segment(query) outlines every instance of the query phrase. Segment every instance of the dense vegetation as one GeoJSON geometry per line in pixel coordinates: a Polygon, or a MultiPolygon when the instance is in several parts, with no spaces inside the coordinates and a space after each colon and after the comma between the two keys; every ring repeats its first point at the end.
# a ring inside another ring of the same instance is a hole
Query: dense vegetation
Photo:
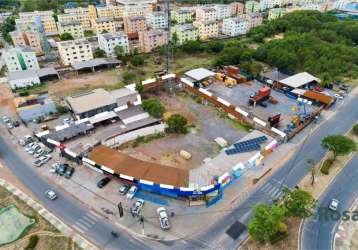
{"type": "Polygon", "coordinates": [[[10,34],[8,33],[15,30],[15,18],[16,17],[12,16],[8,18],[4,21],[4,23],[0,25],[0,31],[1,35],[7,43],[8,43],[12,44],[12,40],[10,34]]]}

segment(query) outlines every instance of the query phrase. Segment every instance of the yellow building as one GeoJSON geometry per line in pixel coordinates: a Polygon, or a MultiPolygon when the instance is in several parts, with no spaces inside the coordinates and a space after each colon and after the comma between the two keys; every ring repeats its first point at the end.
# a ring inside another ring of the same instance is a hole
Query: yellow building
{"type": "Polygon", "coordinates": [[[52,17],[41,17],[42,24],[46,33],[57,34],[58,32],[56,23],[54,18],[52,17]]]}
{"type": "Polygon", "coordinates": [[[64,14],[58,15],[58,21],[61,22],[67,23],[68,22],[79,21],[84,31],[85,30],[91,30],[91,24],[90,19],[88,13],[77,14],[73,14],[67,13],[69,14],[64,14]]]}
{"type": "Polygon", "coordinates": [[[88,14],[90,19],[96,19],[97,17],[97,11],[95,6],[93,5],[88,5],[88,14]]]}
{"type": "Polygon", "coordinates": [[[204,6],[196,9],[196,20],[199,21],[215,21],[217,18],[217,12],[215,8],[213,7],[208,6],[204,6]]]}
{"type": "Polygon", "coordinates": [[[68,33],[72,35],[72,37],[76,39],[84,37],[84,31],[79,21],[73,21],[69,22],[57,22],[59,34],[68,33]]]}
{"type": "Polygon", "coordinates": [[[95,8],[97,9],[97,14],[98,18],[112,18],[112,19],[114,18],[114,14],[113,7],[111,6],[99,6],[95,8]]]}
{"type": "Polygon", "coordinates": [[[91,22],[93,31],[97,34],[100,34],[107,31],[107,33],[115,33],[116,31],[116,24],[113,18],[99,18],[95,19],[92,19],[91,22]]]}
{"type": "Polygon", "coordinates": [[[219,33],[219,23],[216,21],[196,21],[195,23],[194,21],[194,25],[198,30],[198,35],[200,40],[205,40],[218,37],[219,33]]]}
{"type": "Polygon", "coordinates": [[[76,8],[72,8],[64,9],[64,13],[67,14],[87,14],[89,13],[89,9],[85,7],[78,7],[76,8]]]}
{"type": "Polygon", "coordinates": [[[176,39],[177,39],[176,43],[179,45],[181,45],[187,41],[196,40],[198,39],[198,29],[196,28],[191,24],[182,24],[178,25],[175,25],[172,29],[172,36],[173,38],[175,33],[176,35],[176,39]]]}
{"type": "Polygon", "coordinates": [[[33,12],[20,12],[19,14],[19,18],[15,20],[18,29],[22,31],[26,31],[22,28],[26,26],[30,26],[32,27],[31,31],[36,31],[37,28],[35,28],[36,24],[36,18],[40,18],[43,27],[45,32],[49,34],[56,34],[57,32],[57,28],[55,20],[52,15],[53,15],[53,11],[35,11],[33,12]]]}
{"type": "Polygon", "coordinates": [[[83,38],[81,39],[74,40],[59,42],[57,42],[58,50],[63,65],[69,65],[75,63],[75,62],[86,61],[93,59],[93,55],[90,43],[85,39],[83,38]]]}
{"type": "Polygon", "coordinates": [[[191,22],[192,20],[193,13],[191,9],[187,8],[182,8],[175,10],[171,11],[171,16],[172,20],[175,20],[177,24],[181,24],[191,22]]]}

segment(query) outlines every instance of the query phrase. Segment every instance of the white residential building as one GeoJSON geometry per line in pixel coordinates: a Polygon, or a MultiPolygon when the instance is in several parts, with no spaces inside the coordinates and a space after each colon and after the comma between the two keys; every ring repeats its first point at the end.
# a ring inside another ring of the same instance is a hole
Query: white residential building
{"type": "Polygon", "coordinates": [[[166,13],[163,11],[160,11],[156,12],[152,12],[147,14],[146,16],[147,22],[147,26],[153,29],[160,29],[167,28],[168,25],[166,13]]]}
{"type": "Polygon", "coordinates": [[[84,30],[91,30],[91,26],[90,17],[88,13],[81,13],[75,14],[68,13],[64,14],[58,15],[58,21],[61,22],[67,22],[78,21],[80,22],[83,29],[84,30]]]}
{"type": "Polygon", "coordinates": [[[78,62],[83,61],[87,61],[93,59],[93,55],[91,46],[89,42],[85,39],[84,38],[80,39],[74,40],[59,42],[57,42],[58,50],[61,60],[64,65],[69,65],[78,62]]]}
{"type": "Polygon", "coordinates": [[[222,31],[223,34],[230,36],[234,36],[243,35],[247,33],[248,29],[248,23],[246,19],[242,17],[235,17],[233,18],[228,18],[223,20],[222,31]]]}
{"type": "Polygon", "coordinates": [[[221,20],[227,18],[231,16],[231,9],[230,5],[226,4],[217,4],[213,6],[216,11],[216,20],[221,20]]]}
{"type": "Polygon", "coordinates": [[[3,53],[3,60],[4,60],[9,72],[15,71],[19,71],[31,69],[35,70],[40,68],[36,57],[36,52],[32,49],[30,47],[24,46],[18,46],[20,47],[13,48],[8,50],[3,53]]]}
{"type": "Polygon", "coordinates": [[[99,48],[105,51],[107,56],[111,56],[111,57],[115,56],[115,47],[120,45],[123,49],[124,54],[125,53],[129,53],[129,44],[127,35],[121,32],[118,32],[114,33],[98,34],[98,38],[99,48]]]}
{"type": "Polygon", "coordinates": [[[217,17],[216,10],[214,7],[206,6],[201,6],[196,9],[196,21],[206,21],[204,22],[216,21],[217,17]]]}
{"type": "Polygon", "coordinates": [[[84,37],[84,31],[79,21],[72,21],[70,22],[59,22],[57,23],[59,34],[67,33],[71,34],[74,39],[76,39],[84,37]]]}

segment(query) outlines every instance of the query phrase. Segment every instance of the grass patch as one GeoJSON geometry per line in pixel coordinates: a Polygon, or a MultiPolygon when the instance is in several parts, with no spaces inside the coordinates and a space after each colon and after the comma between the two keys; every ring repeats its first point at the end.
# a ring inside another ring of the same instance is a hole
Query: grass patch
{"type": "Polygon", "coordinates": [[[230,119],[232,122],[235,128],[240,129],[238,130],[242,130],[247,132],[251,132],[253,129],[253,127],[247,124],[241,123],[240,121],[236,120],[230,119]]]}
{"type": "Polygon", "coordinates": [[[162,133],[158,133],[151,135],[145,136],[141,136],[137,137],[135,141],[132,144],[133,149],[141,144],[143,144],[151,142],[151,141],[165,137],[166,135],[165,133],[161,132],[162,133]]]}
{"type": "Polygon", "coordinates": [[[329,170],[332,165],[334,161],[331,159],[326,159],[323,163],[321,168],[320,170],[322,174],[327,175],[329,174],[329,170]]]}
{"type": "Polygon", "coordinates": [[[37,94],[45,92],[49,91],[48,90],[48,83],[41,83],[43,84],[39,84],[22,88],[11,90],[15,93],[20,93],[27,92],[29,94],[37,94]]]}
{"type": "Polygon", "coordinates": [[[111,85],[105,85],[104,88],[105,90],[110,91],[118,89],[125,87],[125,84],[121,82],[118,82],[118,83],[111,85]]]}

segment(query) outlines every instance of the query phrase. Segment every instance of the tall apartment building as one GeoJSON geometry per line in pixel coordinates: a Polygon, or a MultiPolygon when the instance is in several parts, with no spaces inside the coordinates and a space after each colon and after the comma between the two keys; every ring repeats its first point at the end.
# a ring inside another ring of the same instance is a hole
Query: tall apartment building
{"type": "Polygon", "coordinates": [[[175,32],[177,40],[177,44],[181,45],[186,42],[188,41],[197,40],[198,38],[198,32],[197,28],[192,25],[194,24],[189,23],[187,24],[182,24],[176,25],[171,29],[172,33],[172,38],[175,32]]]}
{"type": "Polygon", "coordinates": [[[12,31],[14,32],[10,32],[10,35],[15,46],[15,47],[24,46],[28,46],[38,54],[39,54],[43,53],[40,37],[38,32],[26,31],[25,32],[19,31],[12,31]]]}
{"type": "Polygon", "coordinates": [[[196,21],[195,23],[194,21],[194,26],[197,27],[198,31],[198,35],[200,40],[205,40],[218,37],[219,33],[219,23],[216,21],[196,21]]]}
{"type": "Polygon", "coordinates": [[[231,12],[230,5],[226,4],[217,4],[213,6],[216,11],[216,20],[221,20],[227,18],[231,16],[231,12]]]}
{"type": "Polygon", "coordinates": [[[58,21],[61,22],[66,23],[75,21],[79,21],[84,31],[85,30],[91,30],[91,24],[90,17],[88,13],[77,13],[79,14],[72,13],[68,13],[66,14],[62,14],[58,15],[58,21]]]}
{"type": "Polygon", "coordinates": [[[115,22],[113,18],[98,18],[96,19],[92,19],[91,22],[93,31],[97,34],[100,34],[104,32],[111,33],[115,33],[116,31],[116,26],[115,22]]]}
{"type": "Polygon", "coordinates": [[[93,55],[91,45],[86,39],[82,38],[83,39],[79,39],[67,41],[57,42],[58,50],[63,65],[68,65],[81,61],[87,61],[93,59],[93,55]]]}
{"type": "Polygon", "coordinates": [[[98,18],[112,18],[113,20],[114,16],[113,6],[107,5],[105,6],[98,6],[96,7],[97,13],[98,18]]]}
{"type": "Polygon", "coordinates": [[[32,49],[30,47],[22,46],[18,46],[20,47],[13,48],[8,50],[3,53],[3,61],[4,59],[6,65],[9,72],[15,71],[19,71],[31,69],[35,69],[33,70],[39,69],[39,65],[36,56],[36,52],[32,49]]]}
{"type": "Polygon", "coordinates": [[[74,20],[76,21],[64,22],[57,22],[59,35],[60,34],[67,33],[71,34],[74,39],[76,39],[84,37],[84,31],[81,24],[78,20],[74,20]]]}
{"type": "Polygon", "coordinates": [[[89,8],[87,7],[88,8],[84,7],[79,7],[75,8],[70,8],[64,9],[64,13],[67,14],[87,14],[87,16],[89,12],[89,8]]]}
{"type": "Polygon", "coordinates": [[[167,16],[165,12],[163,11],[157,11],[159,12],[154,12],[148,13],[146,17],[147,19],[147,26],[153,29],[160,29],[167,28],[168,24],[167,20],[167,16]]]}
{"type": "Polygon", "coordinates": [[[154,29],[150,30],[144,31],[139,32],[139,38],[140,48],[142,52],[147,53],[151,52],[152,51],[156,48],[164,45],[167,44],[167,31],[158,29],[154,29]]]}
{"type": "Polygon", "coordinates": [[[244,7],[245,5],[243,3],[239,2],[233,2],[229,4],[231,12],[231,15],[234,16],[240,15],[244,13],[244,7]]]}
{"type": "Polygon", "coordinates": [[[99,48],[105,51],[107,56],[111,56],[111,57],[115,56],[115,47],[118,46],[122,47],[125,54],[129,53],[129,45],[128,36],[122,32],[118,32],[114,33],[98,34],[98,38],[99,48]]]}
{"type": "MultiPolygon", "coordinates": [[[[19,14],[19,18],[15,20],[16,25],[20,30],[24,31],[27,29],[23,26],[27,27],[32,26],[30,27],[37,26],[35,22],[36,18],[40,18],[42,25],[46,34],[57,34],[57,28],[55,20],[53,16],[53,11],[35,11],[33,12],[20,12],[19,14]]],[[[35,31],[37,30],[33,30],[31,31],[35,31]]]]}
{"type": "Polygon", "coordinates": [[[268,20],[272,20],[278,18],[282,16],[286,13],[286,10],[283,8],[273,8],[275,9],[270,9],[268,15],[268,20]]]}
{"type": "Polygon", "coordinates": [[[53,17],[54,13],[52,10],[48,10],[50,11],[41,11],[25,12],[20,12],[19,14],[19,18],[22,19],[31,19],[35,16],[40,16],[41,18],[44,17],[53,17]]]}
{"type": "Polygon", "coordinates": [[[192,22],[193,17],[193,13],[192,9],[188,8],[179,8],[179,9],[171,11],[171,19],[176,21],[177,24],[182,24],[192,22]]]}
{"type": "Polygon", "coordinates": [[[97,10],[95,6],[93,5],[88,5],[88,14],[90,19],[96,19],[98,17],[97,14],[97,10]]]}
{"type": "Polygon", "coordinates": [[[129,17],[124,17],[124,30],[126,34],[136,34],[141,31],[145,31],[147,29],[146,24],[146,18],[143,16],[131,16],[129,17]]]}
{"type": "Polygon", "coordinates": [[[20,31],[25,32],[25,31],[38,32],[37,24],[36,26],[35,20],[21,19],[15,19],[15,22],[16,30],[20,31]]]}
{"type": "Polygon", "coordinates": [[[249,13],[251,14],[246,14],[245,17],[248,23],[248,29],[250,29],[258,26],[262,24],[263,20],[262,14],[260,13],[249,13]]]}
{"type": "Polygon", "coordinates": [[[248,23],[246,19],[242,17],[234,17],[232,18],[228,18],[223,20],[222,31],[223,34],[230,36],[234,36],[243,35],[247,33],[248,29],[248,23]]]}
{"type": "Polygon", "coordinates": [[[215,8],[210,6],[201,6],[196,9],[196,20],[199,21],[215,21],[217,18],[217,13],[215,8]]]}
{"type": "Polygon", "coordinates": [[[123,17],[138,16],[142,15],[143,16],[155,10],[157,1],[153,0],[138,0],[134,1],[128,0],[117,0],[117,6],[121,7],[123,10],[123,17]]]}
{"type": "Polygon", "coordinates": [[[259,12],[260,10],[260,3],[256,1],[250,1],[252,0],[245,2],[245,13],[252,13],[259,12]]]}

